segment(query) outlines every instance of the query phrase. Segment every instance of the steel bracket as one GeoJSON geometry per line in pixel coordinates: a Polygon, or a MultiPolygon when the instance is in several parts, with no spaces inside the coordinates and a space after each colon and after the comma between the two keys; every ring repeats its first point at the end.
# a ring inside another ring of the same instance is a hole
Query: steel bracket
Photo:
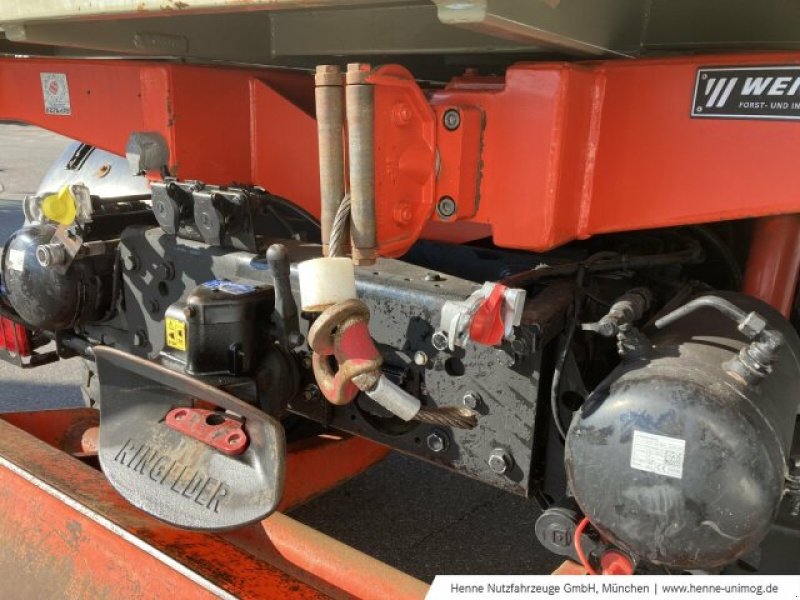
{"type": "Polygon", "coordinates": [[[108,347],[97,347],[95,351],[101,394],[101,424],[98,453],[101,466],[112,486],[129,502],[159,519],[180,527],[204,530],[225,530],[263,519],[277,508],[282,496],[286,457],[284,432],[279,422],[250,405],[227,393],[160,365],[108,347]],[[175,408],[193,406],[196,401],[223,409],[241,418],[249,445],[240,455],[230,455],[168,426],[164,419],[175,408]]]}

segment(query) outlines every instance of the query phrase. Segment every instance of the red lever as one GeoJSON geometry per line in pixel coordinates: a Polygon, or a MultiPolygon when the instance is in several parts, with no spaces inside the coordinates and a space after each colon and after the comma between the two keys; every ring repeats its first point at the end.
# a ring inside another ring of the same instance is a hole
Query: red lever
{"type": "Polygon", "coordinates": [[[494,287],[489,295],[479,306],[472,318],[469,331],[469,337],[475,342],[489,346],[494,346],[500,343],[504,337],[505,327],[503,322],[504,294],[508,287],[499,284],[494,287]]]}
{"type": "Polygon", "coordinates": [[[166,416],[165,423],[168,427],[206,444],[227,455],[238,455],[244,452],[249,438],[242,427],[242,423],[221,413],[205,409],[182,407],[173,409],[166,416]]]}

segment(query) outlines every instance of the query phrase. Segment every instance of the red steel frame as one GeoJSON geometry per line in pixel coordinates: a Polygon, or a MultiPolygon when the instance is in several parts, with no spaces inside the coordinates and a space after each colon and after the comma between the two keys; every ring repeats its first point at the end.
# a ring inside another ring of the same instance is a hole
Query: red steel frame
{"type": "MultiPolygon", "coordinates": [[[[793,152],[800,146],[800,123],[693,119],[689,117],[694,78],[699,66],[800,64],[800,54],[766,54],[584,63],[520,64],[509,69],[503,79],[467,74],[426,97],[402,67],[376,69],[370,80],[376,85],[376,196],[380,252],[392,256],[402,254],[420,235],[459,242],[489,235],[502,247],[541,250],[600,233],[761,216],[754,231],[743,291],[765,300],[788,316],[795,298],[800,257],[800,176],[793,152]],[[433,216],[436,200],[445,194],[456,200],[457,213],[448,220],[433,216]],[[453,107],[462,114],[458,131],[445,130],[442,115],[453,107]]],[[[0,529],[16,537],[1,545],[0,573],[13,573],[21,585],[58,573],[57,590],[106,597],[129,595],[203,597],[222,592],[245,597],[317,596],[319,591],[341,597],[422,597],[427,586],[278,514],[255,526],[219,537],[178,531],[153,520],[117,497],[99,473],[0,420],[0,529]],[[33,498],[35,510],[18,498],[33,498]]],[[[319,216],[319,191],[312,77],[295,73],[154,63],[39,59],[0,59],[0,118],[23,120],[120,154],[131,131],[161,132],[170,147],[170,172],[184,179],[258,184],[319,216]],[[40,78],[43,71],[67,74],[73,111],[69,116],[44,114],[40,78]]],[[[293,448],[282,510],[324,491],[379,460],[387,450],[364,440],[352,439],[293,448]]],[[[5,418],[75,456],[91,455],[96,438],[93,412],[16,414],[5,418]]],[[[566,564],[559,572],[573,573],[577,567],[566,564]]]]}
{"type": "MultiPolygon", "coordinates": [[[[76,409],[5,415],[0,421],[0,529],[4,537],[0,549],[0,572],[7,582],[13,580],[18,597],[164,597],[187,598],[233,597],[244,598],[387,598],[422,599],[429,586],[358,551],[301,524],[278,512],[262,522],[224,534],[206,534],[177,529],[161,523],[130,505],[113,490],[99,471],[73,457],[94,454],[77,440],[88,440],[97,423],[96,410],[76,409]]],[[[363,439],[327,437],[309,440],[289,448],[286,491],[280,510],[285,510],[346,480],[384,457],[389,450],[363,439]]]]}
{"type": "MultiPolygon", "coordinates": [[[[695,76],[700,65],[800,64],[800,54],[774,53],[584,63],[524,63],[509,68],[504,78],[487,78],[468,73],[426,97],[402,67],[386,67],[374,71],[371,80],[376,86],[376,193],[379,245],[383,255],[401,255],[424,229],[426,236],[462,241],[491,234],[498,246],[544,251],[573,239],[601,233],[752,217],[800,213],[800,197],[795,192],[800,176],[793,159],[800,140],[798,123],[689,118],[695,76]],[[434,205],[443,194],[454,198],[458,209],[447,225],[435,216],[434,205]],[[462,113],[462,126],[452,133],[443,127],[441,115],[450,107],[462,113]]],[[[319,215],[316,131],[313,115],[313,81],[310,75],[273,70],[206,67],[164,63],[33,59],[0,59],[0,118],[23,120],[121,154],[132,131],[158,131],[170,144],[172,172],[183,179],[259,184],[319,215]],[[48,115],[44,112],[40,73],[55,72],[67,74],[72,108],[71,115],[48,115]]]]}

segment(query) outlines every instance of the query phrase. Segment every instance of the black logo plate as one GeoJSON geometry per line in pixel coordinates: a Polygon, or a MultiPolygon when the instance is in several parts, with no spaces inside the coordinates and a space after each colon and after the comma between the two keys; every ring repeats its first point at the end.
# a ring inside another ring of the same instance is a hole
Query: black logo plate
{"type": "Polygon", "coordinates": [[[767,119],[772,120],[800,120],[800,66],[773,66],[769,67],[737,67],[699,68],[697,74],[691,116],[697,118],[767,119]]]}

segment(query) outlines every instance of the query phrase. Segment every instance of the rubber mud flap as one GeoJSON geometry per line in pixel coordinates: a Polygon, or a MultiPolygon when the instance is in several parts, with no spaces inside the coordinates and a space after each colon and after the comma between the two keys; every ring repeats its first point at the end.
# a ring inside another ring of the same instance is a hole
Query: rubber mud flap
{"type": "Polygon", "coordinates": [[[108,347],[96,347],[95,354],[101,393],[99,453],[100,464],[111,485],[131,504],[168,523],[183,528],[203,530],[225,530],[263,519],[275,510],[282,496],[286,453],[283,427],[277,420],[224,391],[168,369],[163,366],[108,347]],[[204,443],[167,426],[163,421],[171,409],[184,406],[191,407],[194,400],[201,400],[228,410],[243,418],[243,427],[249,441],[244,452],[235,456],[227,455],[204,443]]]}

